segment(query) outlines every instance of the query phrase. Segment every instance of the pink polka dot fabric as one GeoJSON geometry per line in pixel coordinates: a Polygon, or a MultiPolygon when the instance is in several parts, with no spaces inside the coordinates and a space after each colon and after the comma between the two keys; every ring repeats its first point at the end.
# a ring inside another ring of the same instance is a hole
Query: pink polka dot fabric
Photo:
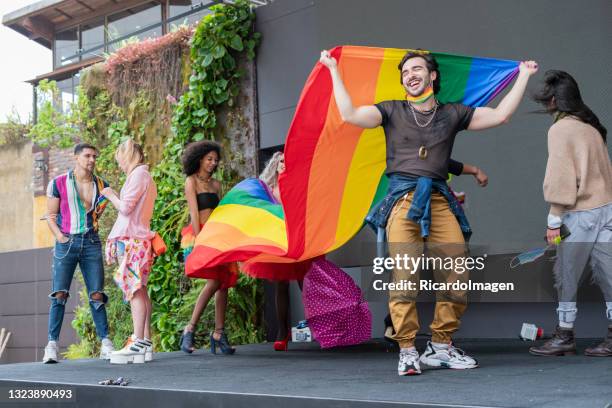
{"type": "Polygon", "coordinates": [[[353,345],[369,340],[371,336],[371,313],[359,287],[355,283],[351,277],[333,263],[324,259],[314,261],[310,270],[304,278],[303,289],[303,300],[305,311],[305,316],[314,338],[324,348],[353,345]]]}

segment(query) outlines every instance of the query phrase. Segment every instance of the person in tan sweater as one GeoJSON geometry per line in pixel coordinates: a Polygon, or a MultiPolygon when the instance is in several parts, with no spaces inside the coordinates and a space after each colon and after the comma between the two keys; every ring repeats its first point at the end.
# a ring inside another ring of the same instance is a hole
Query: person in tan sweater
{"type": "Polygon", "coordinates": [[[554,122],[548,133],[548,160],[543,187],[545,200],[550,206],[546,236],[550,245],[559,237],[561,225],[565,224],[571,234],[560,243],[554,268],[555,280],[559,301],[559,323],[551,339],[541,346],[530,348],[530,354],[544,356],[576,354],[573,326],[577,315],[576,296],[585,268],[590,261],[593,272],[593,280],[598,284],[604,295],[608,325],[607,335],[602,343],[586,349],[585,354],[591,356],[612,356],[612,167],[606,143],[607,131],[596,116],[583,102],[577,83],[568,73],[561,71],[548,71],[545,75],[545,85],[534,98],[554,116],[554,122]]]}

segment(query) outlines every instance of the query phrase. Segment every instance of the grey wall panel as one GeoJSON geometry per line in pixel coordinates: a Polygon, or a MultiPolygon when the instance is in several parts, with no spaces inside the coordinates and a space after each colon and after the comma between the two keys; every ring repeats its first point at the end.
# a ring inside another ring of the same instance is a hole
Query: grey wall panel
{"type": "Polygon", "coordinates": [[[279,145],[284,144],[286,133],[290,125],[294,113],[295,107],[293,106],[281,110],[260,115],[260,146],[262,149],[279,145]]]}
{"type": "MultiPolygon", "coordinates": [[[[12,333],[9,343],[10,347],[27,348],[44,348],[47,343],[48,335],[48,315],[23,315],[21,316],[4,316],[0,317],[0,326],[5,328],[12,333]]],[[[70,326],[74,317],[74,313],[66,311],[62,326],[59,345],[65,347],[77,341],[74,329],[70,326]]]]}
{"type": "Polygon", "coordinates": [[[26,282],[34,281],[40,279],[50,279],[51,275],[52,253],[52,248],[35,249],[22,251],[6,252],[0,254],[0,285],[5,283],[26,282]]]}
{"type": "MultiPolygon", "coordinates": [[[[15,281],[16,271],[16,264],[17,260],[14,257],[5,255],[2,258],[3,263],[0,270],[0,284],[8,282],[12,282],[15,281]]],[[[0,311],[1,314],[1,308],[0,311]]]]}
{"type": "MultiPolygon", "coordinates": [[[[0,326],[9,330],[12,334],[1,362],[6,363],[29,361],[39,361],[42,357],[42,350],[47,342],[47,333],[49,302],[48,295],[51,289],[51,274],[52,252],[50,248],[44,248],[24,251],[10,252],[0,254],[0,326]]],[[[77,305],[79,284],[75,279],[70,287],[72,296],[68,301],[59,344],[63,351],[69,345],[77,341],[76,334],[70,323],[74,317],[73,311],[77,305]]]]}
{"type": "Polygon", "coordinates": [[[43,355],[41,351],[40,357],[36,348],[12,348],[7,346],[4,353],[0,359],[0,364],[8,364],[24,362],[29,362],[42,360],[43,355]]]}
{"type": "Polygon", "coordinates": [[[260,147],[264,148],[283,144],[303,85],[312,67],[312,61],[317,57],[319,50],[317,39],[316,21],[313,1],[280,1],[264,7],[257,9],[256,29],[262,34],[262,42],[258,50],[257,59],[258,106],[260,125],[260,147]]]}
{"type": "Polygon", "coordinates": [[[21,257],[18,255],[24,251],[20,251],[18,252],[7,252],[0,254],[2,262],[0,269],[0,284],[9,282],[28,281],[35,280],[35,266],[34,259],[30,257],[21,257]]]}
{"type": "MultiPolygon", "coordinates": [[[[509,338],[518,337],[523,322],[532,323],[543,328],[546,334],[550,335],[554,329],[557,322],[556,303],[506,303],[502,304],[492,303],[476,303],[470,305],[462,320],[461,328],[456,336],[460,337],[495,338],[509,338]]],[[[578,319],[575,325],[576,336],[583,338],[599,338],[604,336],[607,325],[605,314],[605,306],[603,302],[599,303],[584,302],[579,305],[578,319]]],[[[431,321],[429,316],[427,320],[422,320],[424,326],[431,321]]]]}
{"type": "MultiPolygon", "coordinates": [[[[0,364],[8,364],[28,362],[37,362],[41,361],[44,355],[44,351],[45,343],[41,347],[25,348],[21,348],[7,347],[4,354],[0,360],[0,364]]],[[[63,346],[59,346],[59,351],[60,355],[67,351],[67,347],[63,346]]],[[[60,358],[64,358],[61,355],[60,358]]]]}
{"type": "MultiPolygon", "coordinates": [[[[48,296],[51,291],[51,280],[42,280],[40,281],[0,285],[0,296],[2,307],[1,313],[5,316],[9,315],[13,316],[37,314],[48,314],[50,303],[48,296]]],[[[71,285],[70,292],[70,296],[66,305],[67,310],[74,310],[78,304],[79,296],[79,290],[81,286],[75,278],[71,285]]]]}
{"type": "MultiPolygon", "coordinates": [[[[309,18],[307,25],[285,18],[286,9],[304,5],[290,0],[278,0],[272,5],[258,9],[258,17],[267,17],[257,24],[265,36],[258,56],[258,85],[262,147],[280,144],[279,135],[285,135],[291,119],[289,108],[294,108],[306,77],[316,62],[321,49],[345,44],[383,47],[422,48],[455,54],[519,60],[534,59],[540,63],[540,71],[530,82],[528,93],[536,89],[547,69],[561,69],[570,72],[580,84],[583,98],[609,129],[612,125],[609,106],[612,87],[609,68],[612,63],[609,43],[612,36],[612,1],[594,0],[584,3],[562,0],[519,1],[511,3],[486,0],[439,0],[428,2],[409,0],[314,0],[314,6],[302,13],[309,18]]],[[[466,211],[474,231],[471,243],[489,245],[489,254],[509,254],[541,245],[548,209],[542,198],[542,184],[547,156],[546,133],[551,123],[550,117],[531,113],[539,107],[526,97],[510,123],[499,128],[481,132],[464,132],[458,136],[453,155],[455,159],[480,166],[490,175],[489,187],[478,188],[471,176],[455,177],[452,182],[453,189],[467,192],[466,211]]],[[[554,304],[548,303],[471,304],[465,316],[459,337],[515,337],[523,321],[543,324],[548,331],[555,320],[554,304]]],[[[369,231],[362,231],[344,247],[330,255],[331,259],[346,267],[369,266],[362,253],[364,245],[371,245],[375,236],[369,231]]],[[[581,304],[577,332],[581,337],[602,336],[605,324],[601,302],[581,304]]],[[[532,266],[534,286],[542,285],[542,300],[551,301],[550,264],[532,266]]],[[[387,312],[386,301],[377,301],[370,304],[374,318],[374,336],[381,336],[381,319],[387,312]]],[[[303,317],[300,293],[295,284],[292,288],[292,323],[303,317]]],[[[592,300],[597,289],[583,287],[581,300],[592,300]]],[[[421,314],[422,327],[427,328],[432,313],[425,307],[421,314]]],[[[493,263],[497,273],[507,273],[506,261],[493,263]]],[[[353,276],[358,268],[345,268],[353,276]]],[[[503,94],[490,104],[496,106],[503,94]]]]}
{"type": "Polygon", "coordinates": [[[35,314],[37,309],[36,286],[40,283],[34,282],[22,283],[6,284],[0,285],[0,296],[2,308],[0,312],[2,316],[13,315],[35,314]]]}
{"type": "Polygon", "coordinates": [[[288,1],[285,0],[281,1],[275,1],[265,7],[260,7],[255,9],[257,17],[257,24],[267,23],[276,20],[281,19],[292,14],[294,14],[304,9],[314,6],[315,2],[312,0],[290,0],[288,1]]]}

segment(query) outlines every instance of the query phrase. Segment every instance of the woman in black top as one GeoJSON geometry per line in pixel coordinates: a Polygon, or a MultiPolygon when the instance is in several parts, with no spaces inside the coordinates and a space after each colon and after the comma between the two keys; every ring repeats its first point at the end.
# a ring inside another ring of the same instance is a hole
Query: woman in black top
{"type": "MultiPolygon", "coordinates": [[[[200,141],[189,144],[186,148],[182,159],[184,171],[187,176],[185,183],[185,196],[188,204],[191,224],[182,231],[183,239],[182,246],[185,247],[185,241],[190,241],[190,246],[185,252],[185,258],[189,255],[195,239],[210,216],[213,210],[217,207],[221,193],[221,183],[213,177],[219,162],[221,151],[220,147],[217,143],[210,141],[200,141]]],[[[228,342],[224,329],[225,315],[227,304],[228,288],[236,285],[237,277],[237,269],[233,264],[219,266],[198,271],[197,277],[207,279],[206,283],[199,296],[193,310],[190,322],[186,325],[180,340],[181,350],[187,353],[191,353],[195,350],[194,343],[194,334],[197,323],[211,298],[215,294],[215,330],[210,334],[211,352],[215,354],[217,346],[225,354],[232,354],[236,351],[228,342]]]]}

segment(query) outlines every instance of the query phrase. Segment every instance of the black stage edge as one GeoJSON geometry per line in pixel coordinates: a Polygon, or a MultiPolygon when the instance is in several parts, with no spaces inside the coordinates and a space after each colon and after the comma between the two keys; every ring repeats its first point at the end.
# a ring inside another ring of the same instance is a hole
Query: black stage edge
{"type": "MultiPolygon", "coordinates": [[[[294,408],[397,407],[605,407],[612,406],[612,358],[595,358],[582,355],[561,357],[533,357],[526,352],[531,343],[515,340],[464,340],[457,344],[478,359],[481,367],[473,370],[424,369],[421,376],[399,377],[396,372],[398,352],[382,341],[373,341],[363,345],[338,349],[320,350],[317,344],[290,344],[290,352],[274,352],[270,343],[240,346],[235,356],[214,356],[202,349],[190,356],[180,352],[157,353],[155,361],[142,365],[117,366],[98,360],[82,360],[64,361],[54,365],[35,363],[0,365],[0,401],[6,401],[7,388],[71,388],[76,396],[76,402],[36,403],[32,401],[12,403],[0,402],[0,407],[116,407],[127,406],[137,408],[162,407],[208,407],[255,408],[288,407],[294,408]],[[98,381],[121,376],[132,380],[128,387],[97,385],[98,381]]],[[[579,352],[592,343],[596,340],[579,340],[579,352]]],[[[421,351],[425,342],[420,338],[416,345],[421,351]]]]}

